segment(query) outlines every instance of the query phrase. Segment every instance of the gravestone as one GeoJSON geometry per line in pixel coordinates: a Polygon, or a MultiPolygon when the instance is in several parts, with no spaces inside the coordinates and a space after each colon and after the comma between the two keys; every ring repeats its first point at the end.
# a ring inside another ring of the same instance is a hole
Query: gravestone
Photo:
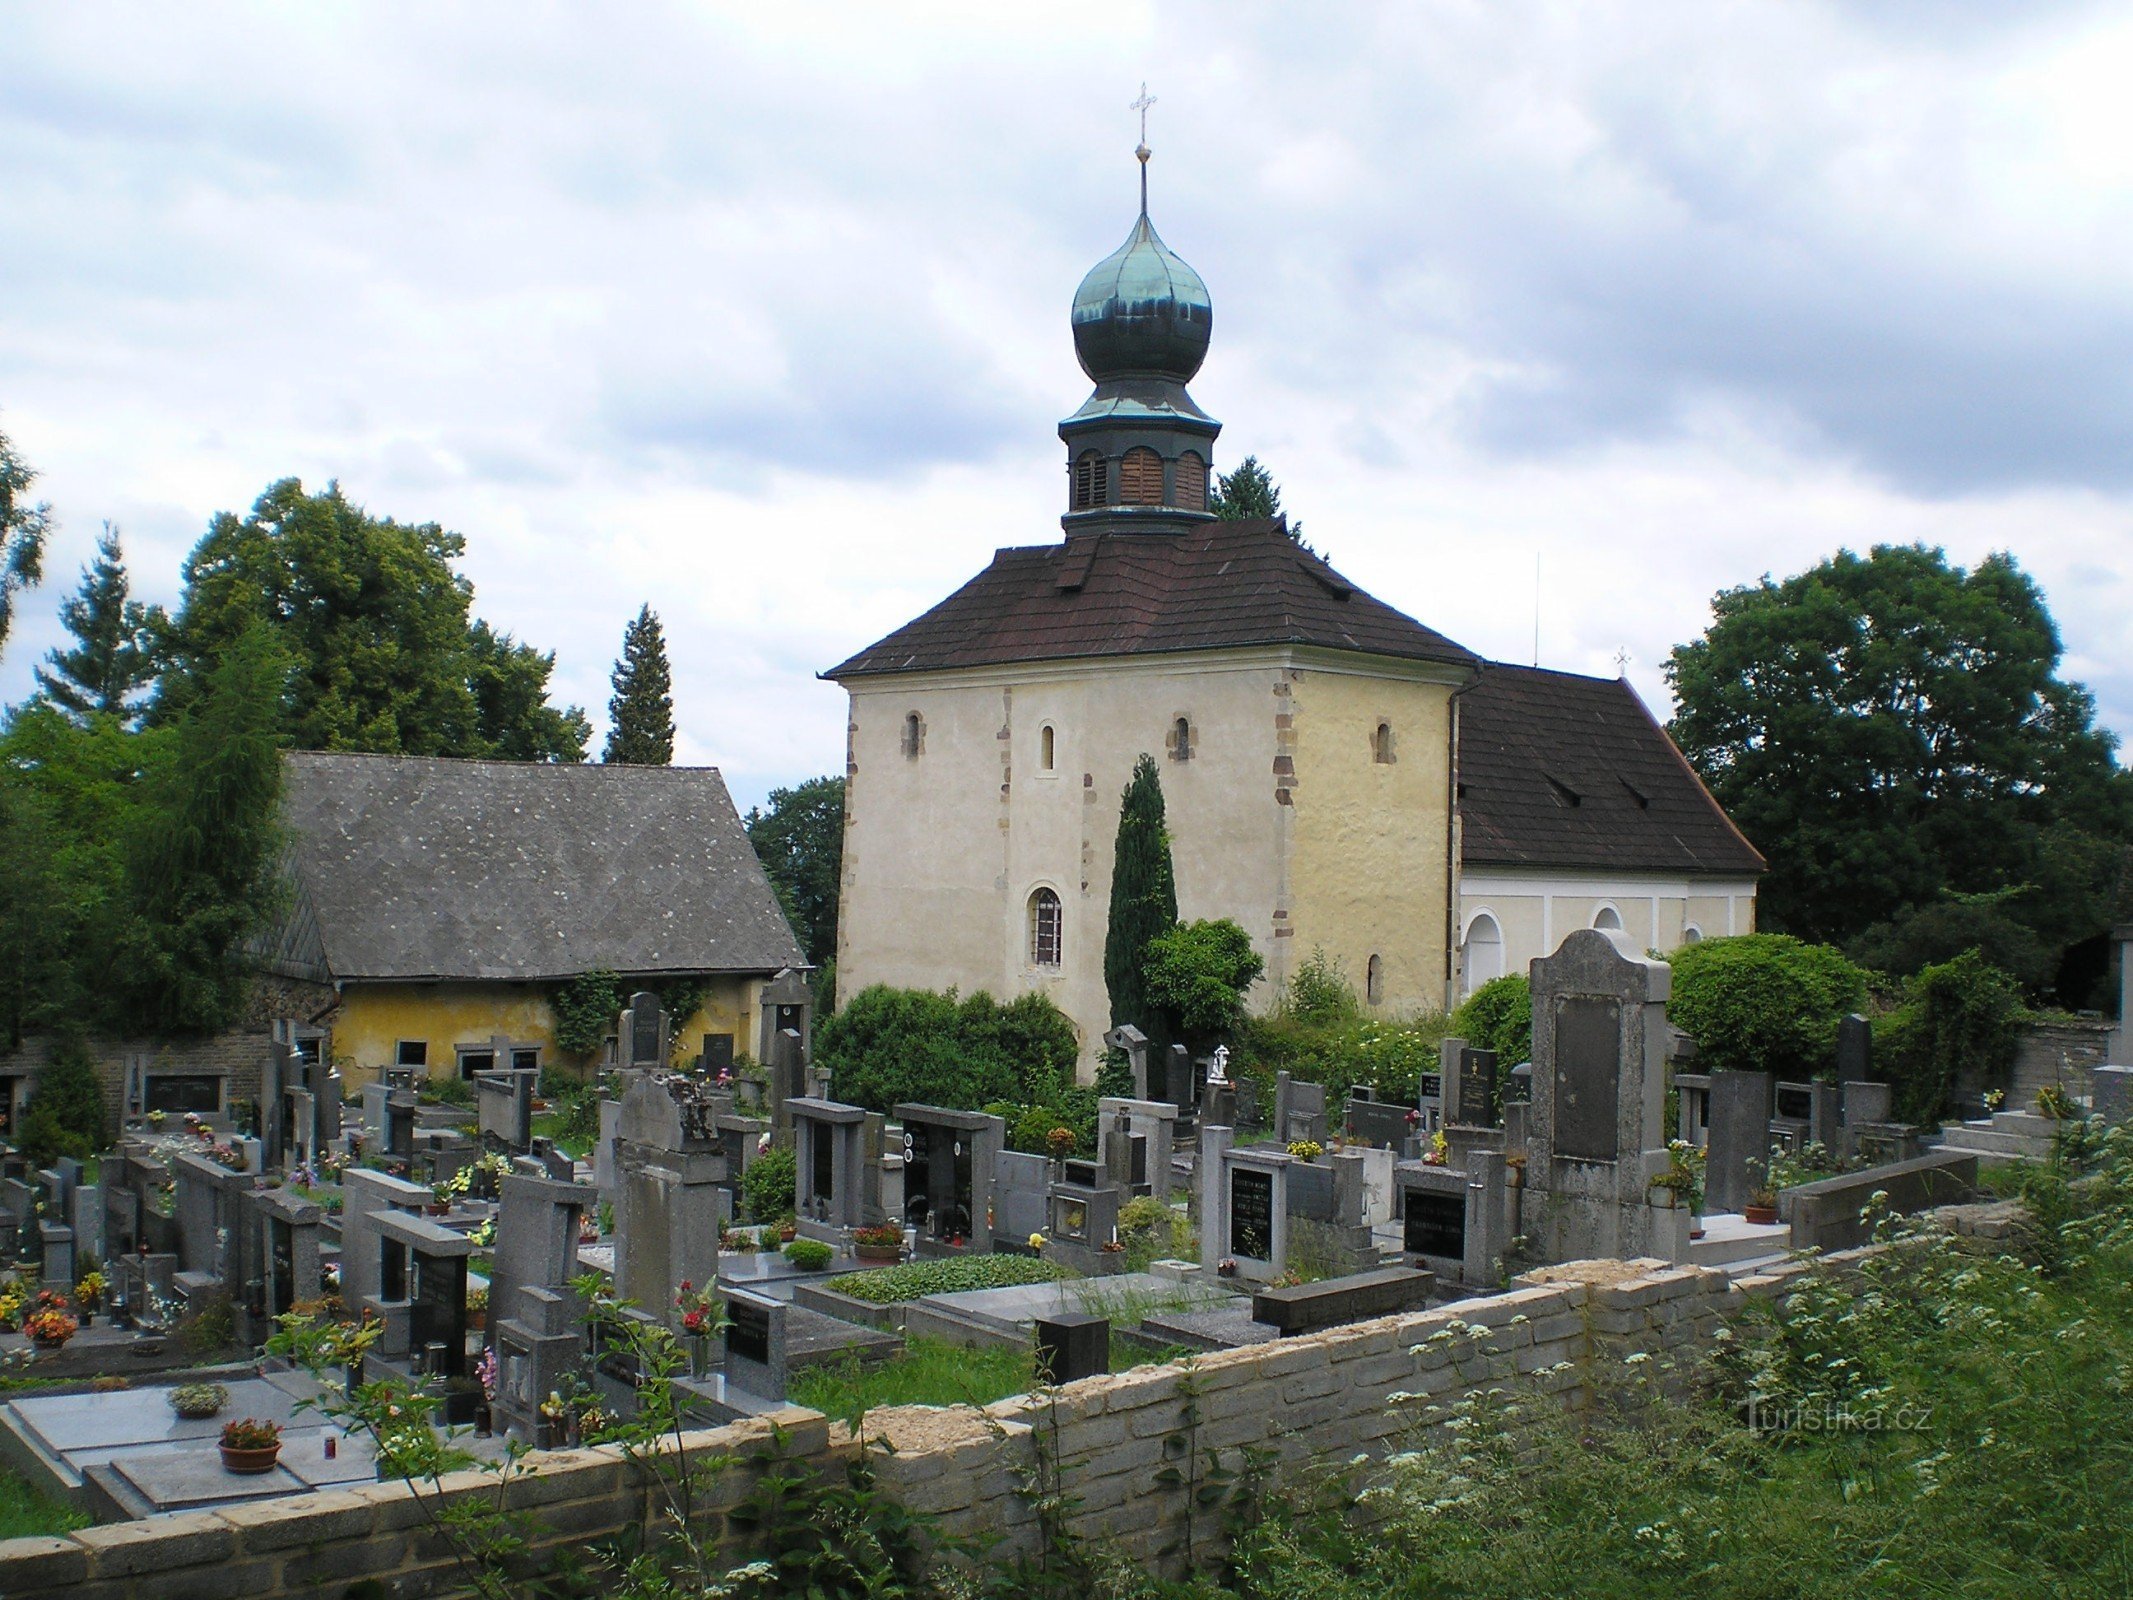
{"type": "Polygon", "coordinates": [[[992,1184],[998,1156],[1005,1144],[1005,1122],[999,1117],[915,1103],[897,1105],[894,1112],[903,1129],[904,1223],[916,1229],[920,1254],[984,1253],[991,1249],[992,1184]]]}
{"type": "Polygon", "coordinates": [[[864,1225],[865,1124],[867,1115],[863,1108],[810,1097],[789,1100],[787,1108],[792,1123],[797,1174],[796,1213],[801,1233],[840,1246],[848,1229],[864,1225]]]}
{"type": "Polygon", "coordinates": [[[1276,1110],[1274,1132],[1275,1139],[1284,1145],[1307,1140],[1324,1145],[1328,1137],[1324,1085],[1296,1080],[1288,1072],[1279,1072],[1276,1079],[1276,1110]]]}
{"type": "Polygon", "coordinates": [[[1037,1319],[1034,1326],[1036,1376],[1041,1383],[1063,1384],[1110,1371],[1109,1335],[1111,1326],[1106,1318],[1082,1313],[1061,1313],[1037,1319]]]}
{"type": "Polygon", "coordinates": [[[584,1186],[514,1173],[501,1180],[490,1281],[489,1316],[495,1324],[515,1321],[530,1326],[541,1319],[526,1295],[535,1289],[565,1293],[578,1273],[578,1252],[583,1211],[592,1197],[584,1186]]]}
{"type": "Polygon", "coordinates": [[[1491,1127],[1495,1125],[1496,1080],[1498,1061],[1496,1052],[1465,1046],[1459,1052],[1455,1090],[1447,1099],[1447,1123],[1469,1127],[1491,1127]]]}
{"type": "Polygon", "coordinates": [[[1003,1149],[996,1157],[993,1195],[994,1237],[1020,1247],[1030,1236],[1048,1228],[1047,1201],[1051,1177],[1051,1164],[1045,1156],[1003,1149]]]}
{"type": "Polygon", "coordinates": [[[1203,1264],[1216,1271],[1224,1260],[1233,1262],[1238,1277],[1254,1281],[1272,1281],[1286,1273],[1290,1207],[1288,1184],[1293,1161],[1286,1153],[1262,1148],[1236,1149],[1229,1142],[1229,1130],[1214,1128],[1207,1131],[1219,1139],[1203,1139],[1201,1160],[1214,1159],[1212,1219],[1202,1214],[1203,1264]]]}
{"type": "Polygon", "coordinates": [[[681,1281],[704,1287],[717,1279],[719,1230],[733,1215],[733,1172],[717,1108],[725,1101],[696,1080],[676,1075],[642,1073],[626,1089],[616,1132],[615,1271],[618,1296],[671,1323],[679,1317],[673,1303],[681,1281]]]}
{"type": "MultiPolygon", "coordinates": [[[[778,1036],[788,1030],[798,1036],[800,1068],[793,1081],[805,1085],[804,1068],[811,1059],[813,995],[805,973],[791,968],[781,970],[765,984],[758,997],[758,1009],[761,1017],[758,1059],[768,1064],[773,1060],[778,1036]]],[[[808,1090],[802,1086],[794,1092],[805,1094],[808,1090]]]]}
{"type": "Polygon", "coordinates": [[[1098,1100],[1099,1125],[1117,1128],[1121,1122],[1140,1150],[1128,1182],[1135,1193],[1146,1192],[1167,1200],[1177,1184],[1173,1164],[1178,1111],[1168,1101],[1103,1097],[1098,1100]]]}
{"type": "Polygon", "coordinates": [[[1529,1218],[1547,1260],[1647,1256],[1674,1261],[1686,1256],[1687,1215],[1651,1204],[1650,1181],[1666,1169],[1664,1102],[1670,968],[1644,956],[1621,933],[1584,929],[1569,934],[1555,954],[1532,963],[1533,1043],[1532,1107],[1527,1130],[1529,1218]]]}
{"type": "Polygon", "coordinates": [[[1197,1090],[1194,1065],[1189,1050],[1183,1044],[1172,1044],[1166,1052],[1166,1097],[1183,1112],[1191,1113],[1197,1105],[1197,1090]]]}
{"type": "Polygon", "coordinates": [[[1048,1225],[1046,1231],[1054,1254],[1065,1266],[1091,1276],[1099,1271],[1103,1245],[1115,1241],[1121,1191],[1104,1182],[1095,1164],[1069,1161],[1063,1164],[1063,1176],[1051,1182],[1047,1193],[1048,1225]]]}
{"type": "Polygon", "coordinates": [[[390,1211],[374,1214],[379,1242],[379,1293],[371,1303],[388,1330],[376,1348],[387,1359],[407,1358],[412,1366],[422,1362],[425,1352],[437,1351],[442,1366],[428,1369],[449,1377],[466,1375],[467,1288],[468,1258],[474,1249],[469,1238],[428,1218],[390,1211]]]}
{"type": "Polygon", "coordinates": [[[2133,1116],[2133,1068],[2106,1064],[2092,1070],[2091,1112],[2110,1126],[2119,1126],[2133,1116]]]}
{"type": "Polygon", "coordinates": [[[1123,1052],[1127,1056],[1133,1088],[1133,1098],[1138,1101],[1148,1100],[1148,1064],[1149,1042],[1142,1030],[1131,1024],[1122,1024],[1103,1035],[1106,1047],[1123,1052]]]}
{"type": "Polygon", "coordinates": [[[772,1119],[781,1130],[790,1126],[788,1106],[791,1100],[809,1097],[808,1067],[802,1036],[796,1028],[780,1029],[773,1037],[771,1051],[767,1064],[769,1070],[772,1119]]]}
{"type": "Polygon", "coordinates": [[[1678,1111],[1675,1137],[1698,1148],[1707,1146],[1709,1119],[1708,1098],[1711,1080],[1708,1074],[1685,1074],[1676,1072],[1672,1080],[1677,1092],[1678,1111]]]}
{"type": "Polygon", "coordinates": [[[528,1152],[532,1144],[532,1109],[538,1072],[529,1068],[478,1073],[473,1079],[477,1097],[477,1133],[484,1149],[515,1154],[528,1152]]]}
{"type": "Polygon", "coordinates": [[[497,1428],[519,1442],[533,1443],[539,1431],[539,1405],[550,1395],[567,1389],[582,1366],[586,1341],[583,1326],[583,1303],[574,1292],[529,1287],[519,1293],[517,1316],[498,1321],[492,1300],[489,1341],[497,1356],[498,1379],[493,1411],[497,1428]]]}
{"type": "Polygon", "coordinates": [[[1240,1131],[1259,1131],[1264,1127],[1260,1083],[1256,1078],[1242,1077],[1236,1081],[1234,1102],[1236,1119],[1235,1128],[1240,1131]]]}
{"type": "Polygon", "coordinates": [[[1766,1179],[1771,1146],[1770,1120],[1774,1084],[1770,1073],[1730,1071],[1711,1073],[1705,1188],[1706,1214],[1741,1213],[1752,1190],[1766,1179]]]}
{"type": "Polygon", "coordinates": [[[1359,1098],[1353,1092],[1345,1107],[1345,1131],[1350,1142],[1398,1151],[1419,1122],[1411,1120],[1410,1108],[1397,1103],[1380,1101],[1367,1094],[1359,1098]]]}
{"type": "Polygon", "coordinates": [[[1872,1069],[1872,1027],[1867,1017],[1854,1013],[1841,1019],[1838,1026],[1836,1045],[1836,1077],[1841,1084],[1868,1079],[1872,1069]]]}
{"type": "Polygon", "coordinates": [[[381,1296],[379,1237],[382,1217],[388,1214],[420,1215],[431,1200],[427,1188],[373,1170],[351,1167],[342,1175],[341,1249],[342,1295],[350,1311],[359,1314],[362,1307],[381,1296]]]}
{"type": "Polygon", "coordinates": [[[786,1305],[781,1301],[743,1289],[729,1288],[723,1297],[728,1323],[723,1333],[725,1378],[730,1385],[765,1399],[784,1400],[787,1380],[786,1305]]]}
{"type": "Polygon", "coordinates": [[[275,1331],[275,1319],[289,1313],[297,1303],[318,1299],[323,1287],[320,1238],[323,1213],[319,1206],[286,1189],[249,1193],[252,1224],[262,1233],[258,1255],[262,1274],[258,1301],[245,1306],[250,1327],[243,1331],[247,1343],[261,1343],[275,1331]]]}
{"type": "Polygon", "coordinates": [[[617,1064],[627,1069],[665,1071],[670,1045],[670,1023],[655,994],[649,991],[638,991],[632,994],[617,1023],[617,1064]]]}

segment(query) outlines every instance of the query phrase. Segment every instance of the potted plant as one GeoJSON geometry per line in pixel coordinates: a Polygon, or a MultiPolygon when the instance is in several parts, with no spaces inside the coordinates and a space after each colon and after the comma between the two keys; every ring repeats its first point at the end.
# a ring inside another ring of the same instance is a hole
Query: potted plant
{"type": "Polygon", "coordinates": [[[168,1391],[168,1398],[177,1416],[192,1419],[205,1419],[218,1414],[228,1400],[228,1390],[219,1383],[190,1383],[175,1386],[168,1391]]]}
{"type": "Polygon", "coordinates": [[[537,1448],[550,1449],[561,1448],[566,1443],[570,1409],[558,1391],[553,1391],[538,1405],[537,1448]]]}
{"type": "Polygon", "coordinates": [[[107,1282],[101,1271],[93,1268],[82,1274],[75,1284],[75,1301],[83,1327],[91,1325],[95,1313],[102,1308],[107,1282]]]}
{"type": "Polygon", "coordinates": [[[1287,1152],[1292,1158],[1307,1163],[1317,1161],[1324,1152],[1324,1147],[1319,1141],[1308,1139],[1292,1140],[1287,1147],[1287,1152]]]}
{"type": "Polygon", "coordinates": [[[468,1291],[466,1302],[468,1329],[480,1332],[486,1328],[489,1305],[489,1289],[485,1286],[475,1286],[468,1291]]]}
{"type": "Polygon", "coordinates": [[[1062,1126],[1050,1129],[1044,1137],[1051,1160],[1061,1162],[1072,1156],[1076,1143],[1075,1135],[1070,1129],[1062,1126]]]}
{"type": "Polygon", "coordinates": [[[788,1214],[777,1222],[777,1239],[780,1244],[792,1242],[797,1236],[797,1221],[794,1215],[788,1214]]]}
{"type": "Polygon", "coordinates": [[[276,1464],[281,1443],[281,1426],[277,1423],[250,1418],[227,1422],[221,1431],[219,1445],[225,1471],[235,1474],[254,1475],[270,1472],[276,1464]]]}
{"type": "Polygon", "coordinates": [[[1684,1208],[1690,1213],[1690,1238],[1703,1236],[1702,1214],[1706,1151],[1686,1141],[1677,1139],[1668,1143],[1669,1168],[1652,1180],[1651,1187],[1664,1204],[1684,1208]]]}
{"type": "Polygon", "coordinates": [[[38,1349],[52,1351],[60,1350],[78,1331],[78,1323],[64,1308],[64,1300],[54,1296],[59,1303],[37,1310],[23,1320],[22,1329],[38,1349]]]}
{"type": "Polygon", "coordinates": [[[904,1238],[903,1229],[891,1223],[853,1229],[850,1235],[855,1256],[860,1262],[871,1265],[892,1265],[902,1261],[904,1238]]]}
{"type": "Polygon", "coordinates": [[[1777,1189],[1771,1178],[1769,1164],[1765,1162],[1750,1162],[1749,1167],[1753,1182],[1743,1210],[1744,1221],[1756,1225],[1771,1225],[1777,1222],[1777,1189]]]}

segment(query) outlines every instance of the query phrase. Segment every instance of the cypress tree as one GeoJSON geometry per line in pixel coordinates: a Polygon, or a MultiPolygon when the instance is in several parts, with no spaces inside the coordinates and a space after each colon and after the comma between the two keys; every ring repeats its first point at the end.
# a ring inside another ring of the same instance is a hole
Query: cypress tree
{"type": "Polygon", "coordinates": [[[122,556],[119,529],[106,521],[93,565],[84,568],[80,588],[62,606],[59,617],[78,642],[70,650],[52,649],[34,673],[44,698],[82,724],[98,713],[129,722],[139,709],[134,695],[154,678],[150,611],[129,597],[129,580],[122,556]]]}
{"type": "Polygon", "coordinates": [[[611,725],[602,759],[609,764],[667,765],[672,763],[674,739],[670,673],[659,619],[646,604],[625,632],[622,654],[610,677],[614,693],[609,704],[611,725]]]}
{"type": "Polygon", "coordinates": [[[1173,863],[1165,822],[1164,802],[1155,760],[1143,752],[1122,795],[1120,819],[1115,846],[1104,968],[1114,1026],[1130,1023],[1140,1028],[1157,1047],[1166,1042],[1161,1010],[1146,998],[1143,969],[1148,943],[1178,923],[1173,863]]]}

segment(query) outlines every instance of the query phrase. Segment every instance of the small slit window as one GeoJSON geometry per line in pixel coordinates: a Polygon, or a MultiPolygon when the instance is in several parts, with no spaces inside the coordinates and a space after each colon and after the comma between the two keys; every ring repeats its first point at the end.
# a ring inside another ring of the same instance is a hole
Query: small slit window
{"type": "Polygon", "coordinates": [[[1204,459],[1196,453],[1188,451],[1179,457],[1175,468],[1176,505],[1189,510],[1204,510],[1206,505],[1207,465],[1204,459]]]}
{"type": "Polygon", "coordinates": [[[1062,964],[1063,912],[1059,895],[1049,888],[1041,887],[1032,892],[1028,904],[1028,940],[1029,960],[1033,966],[1055,968],[1062,964]]]}
{"type": "Polygon", "coordinates": [[[1121,464],[1119,502],[1129,505],[1160,505],[1163,501],[1163,465],[1161,457],[1153,450],[1146,447],[1137,447],[1127,452],[1121,464]]]}
{"type": "Polygon", "coordinates": [[[921,716],[915,711],[908,714],[904,720],[901,744],[902,752],[906,757],[915,759],[923,750],[924,725],[921,716]]]}
{"type": "Polygon", "coordinates": [[[1055,770],[1056,743],[1054,727],[1046,725],[1041,728],[1039,739],[1039,765],[1041,770],[1050,771],[1055,770]]]}
{"type": "Polygon", "coordinates": [[[1379,764],[1391,764],[1394,760],[1393,734],[1389,722],[1381,722],[1377,725],[1373,739],[1373,751],[1374,761],[1379,764]]]}
{"type": "Polygon", "coordinates": [[[1172,759],[1182,761],[1191,759],[1193,753],[1191,727],[1188,718],[1180,716],[1174,722],[1169,742],[1169,752],[1172,759]]]}
{"type": "Polygon", "coordinates": [[[1375,1005],[1382,1003],[1384,992],[1384,981],[1383,962],[1380,955],[1372,954],[1369,958],[1366,970],[1366,1002],[1375,1005]]]}

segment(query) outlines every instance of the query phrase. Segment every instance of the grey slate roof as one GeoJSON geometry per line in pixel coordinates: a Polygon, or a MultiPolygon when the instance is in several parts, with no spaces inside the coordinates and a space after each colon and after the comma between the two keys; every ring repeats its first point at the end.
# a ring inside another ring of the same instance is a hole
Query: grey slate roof
{"type": "Polygon", "coordinates": [[[1470,866],[1636,871],[1743,877],[1761,875],[1767,863],[1724,813],[1628,682],[1492,662],[1460,700],[1459,787],[1463,862],[1470,866]]]}
{"type": "Polygon", "coordinates": [[[271,966],[338,981],[552,980],[603,967],[626,977],[703,973],[765,973],[805,964],[716,769],[524,763],[291,751],[284,756],[284,820],[295,892],[289,922],[262,950],[271,966]]]}

